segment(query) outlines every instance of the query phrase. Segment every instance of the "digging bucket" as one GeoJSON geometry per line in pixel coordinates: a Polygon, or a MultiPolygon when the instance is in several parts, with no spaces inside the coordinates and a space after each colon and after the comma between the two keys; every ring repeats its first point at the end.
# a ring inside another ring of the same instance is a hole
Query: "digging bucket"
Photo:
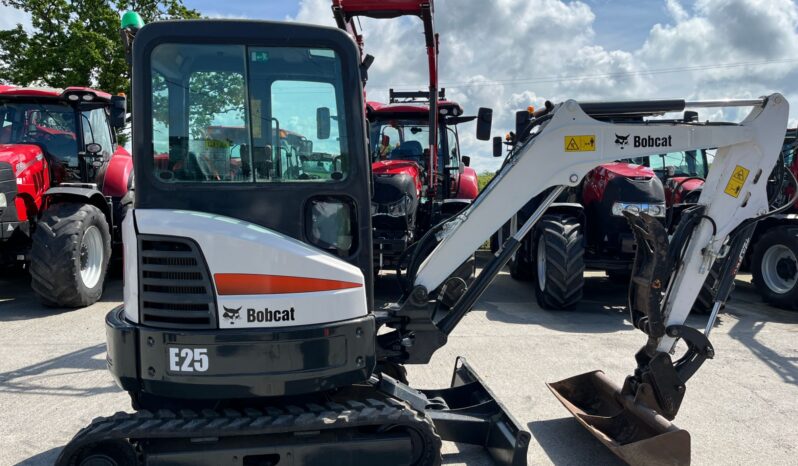
{"type": "Polygon", "coordinates": [[[647,384],[641,387],[637,397],[623,393],[619,387],[610,381],[601,370],[582,374],[547,385],[556,397],[578,421],[615,454],[630,465],[690,465],[690,434],[674,425],[667,419],[643,403],[640,398],[651,398],[644,393],[651,390],[647,384]]]}

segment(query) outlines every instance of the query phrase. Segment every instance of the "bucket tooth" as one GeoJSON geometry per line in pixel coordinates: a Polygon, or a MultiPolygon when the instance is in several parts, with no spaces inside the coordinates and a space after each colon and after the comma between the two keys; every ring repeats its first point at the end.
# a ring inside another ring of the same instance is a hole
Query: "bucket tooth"
{"type": "MultiPolygon", "coordinates": [[[[630,465],[690,465],[690,435],[687,431],[680,429],[643,402],[646,397],[622,393],[621,389],[610,381],[602,371],[593,371],[546,385],[568,411],[589,431],[615,454],[630,465]]],[[[647,386],[642,390],[651,388],[647,386]]]]}

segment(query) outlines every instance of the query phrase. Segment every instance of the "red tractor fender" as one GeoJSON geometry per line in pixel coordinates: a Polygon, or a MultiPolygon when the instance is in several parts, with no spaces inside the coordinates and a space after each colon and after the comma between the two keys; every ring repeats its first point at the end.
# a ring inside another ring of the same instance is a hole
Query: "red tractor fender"
{"type": "Polygon", "coordinates": [[[666,201],[669,207],[675,204],[682,203],[687,195],[695,190],[703,187],[704,183],[703,179],[695,177],[673,177],[668,179],[664,187],[665,189],[666,201]]]}
{"type": "Polygon", "coordinates": [[[130,153],[122,147],[120,145],[113,155],[106,170],[102,187],[102,193],[106,196],[117,198],[123,197],[129,190],[133,169],[133,161],[130,153]]]}
{"type": "Polygon", "coordinates": [[[479,192],[478,177],[475,169],[469,167],[465,167],[464,172],[460,174],[456,198],[459,199],[468,199],[473,200],[478,196],[479,192]]]}

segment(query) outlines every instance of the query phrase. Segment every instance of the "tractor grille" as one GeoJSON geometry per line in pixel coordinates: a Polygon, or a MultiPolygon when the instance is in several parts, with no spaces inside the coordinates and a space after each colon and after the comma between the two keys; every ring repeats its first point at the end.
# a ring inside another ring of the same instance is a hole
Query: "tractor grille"
{"type": "Polygon", "coordinates": [[[139,277],[141,322],[152,327],[190,329],[207,329],[216,327],[216,309],[213,289],[207,266],[198,246],[190,239],[145,235],[139,235],[139,277]]]}
{"type": "MultiPolygon", "coordinates": [[[[17,221],[17,217],[14,203],[17,191],[16,178],[12,166],[8,163],[4,162],[0,162],[0,193],[5,194],[7,206],[4,208],[0,205],[0,222],[4,221],[8,222],[17,221]]],[[[0,238],[2,238],[2,232],[0,232],[0,238]]]]}

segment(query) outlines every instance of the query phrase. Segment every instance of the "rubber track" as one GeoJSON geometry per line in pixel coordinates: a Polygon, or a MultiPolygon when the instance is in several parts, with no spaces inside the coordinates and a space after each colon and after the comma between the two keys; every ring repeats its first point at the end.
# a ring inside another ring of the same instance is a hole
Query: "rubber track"
{"type": "Polygon", "coordinates": [[[537,283],[535,285],[544,307],[551,309],[566,309],[574,307],[582,298],[584,281],[584,245],[580,222],[575,217],[550,215],[541,219],[540,226],[542,232],[538,240],[546,240],[546,266],[547,270],[546,289],[541,292],[537,283]]]}
{"type": "Polygon", "coordinates": [[[272,408],[247,408],[240,410],[182,410],[178,411],[164,410],[153,412],[144,410],[133,413],[120,412],[112,416],[94,419],[90,425],[79,431],[64,448],[56,462],[55,466],[75,466],[83,450],[99,442],[114,440],[135,440],[210,437],[236,437],[256,435],[283,434],[295,432],[318,431],[364,427],[405,426],[414,430],[424,438],[425,448],[424,456],[415,464],[422,466],[437,466],[441,464],[441,439],[437,434],[431,421],[425,416],[420,415],[402,402],[394,399],[383,401],[365,398],[362,402],[351,400],[340,403],[310,404],[302,406],[287,406],[282,409],[272,408]]]}

